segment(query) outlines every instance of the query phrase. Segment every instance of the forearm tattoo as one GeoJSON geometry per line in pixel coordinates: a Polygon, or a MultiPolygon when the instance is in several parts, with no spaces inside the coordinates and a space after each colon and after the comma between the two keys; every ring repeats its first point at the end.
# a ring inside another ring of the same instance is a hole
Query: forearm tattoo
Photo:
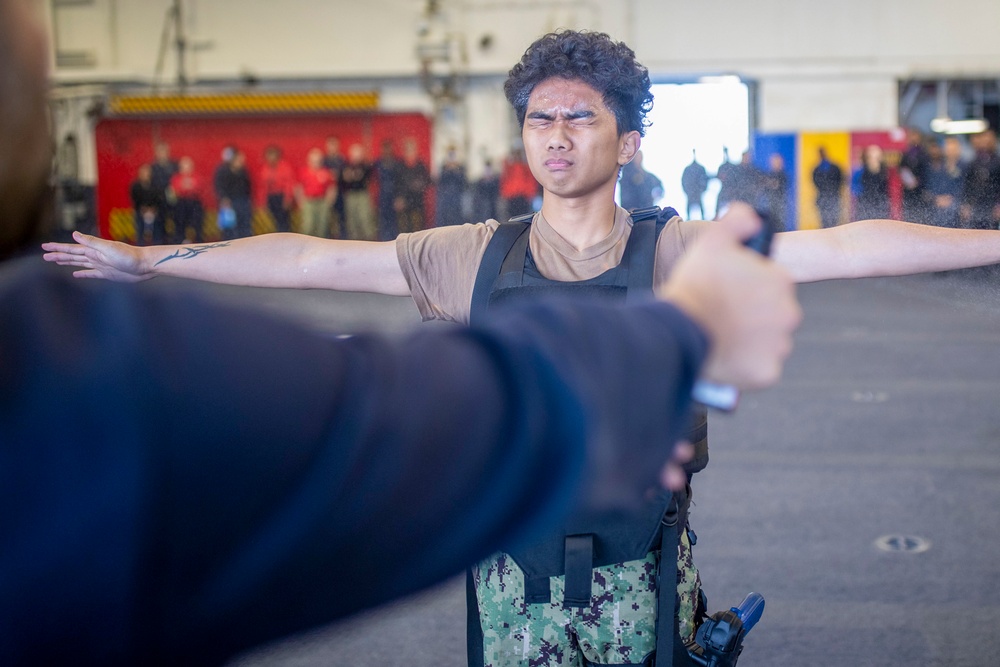
{"type": "Polygon", "coordinates": [[[219,242],[216,243],[192,247],[186,247],[178,250],[157,262],[153,266],[157,266],[169,260],[177,258],[182,259],[189,259],[208,251],[212,249],[229,246],[231,242],[219,242]]]}

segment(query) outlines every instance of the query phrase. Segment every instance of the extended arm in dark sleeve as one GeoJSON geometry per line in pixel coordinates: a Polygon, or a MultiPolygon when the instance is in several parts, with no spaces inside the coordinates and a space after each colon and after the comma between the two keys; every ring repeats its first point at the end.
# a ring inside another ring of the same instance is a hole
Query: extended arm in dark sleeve
{"type": "Polygon", "coordinates": [[[75,664],[217,664],[238,650],[339,617],[438,581],[503,544],[515,541],[564,516],[579,498],[622,501],[596,492],[613,481],[636,489],[650,480],[626,480],[622,471],[655,453],[621,449],[654,429],[675,428],[706,344],[692,323],[666,305],[623,311],[595,306],[542,306],[513,314],[484,329],[424,332],[397,343],[369,335],[333,342],[261,316],[103,284],[90,289],[70,288],[60,279],[43,278],[0,292],[5,314],[0,326],[0,424],[6,445],[0,453],[0,544],[0,662],[11,664],[69,659],[75,664]]]}

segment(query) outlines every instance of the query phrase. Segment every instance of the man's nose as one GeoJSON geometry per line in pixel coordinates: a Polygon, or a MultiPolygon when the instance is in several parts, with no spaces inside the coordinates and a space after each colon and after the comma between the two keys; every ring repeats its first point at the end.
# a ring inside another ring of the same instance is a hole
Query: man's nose
{"type": "Polygon", "coordinates": [[[547,148],[553,150],[566,149],[570,147],[571,141],[567,129],[566,120],[558,119],[553,122],[547,140],[547,148]]]}

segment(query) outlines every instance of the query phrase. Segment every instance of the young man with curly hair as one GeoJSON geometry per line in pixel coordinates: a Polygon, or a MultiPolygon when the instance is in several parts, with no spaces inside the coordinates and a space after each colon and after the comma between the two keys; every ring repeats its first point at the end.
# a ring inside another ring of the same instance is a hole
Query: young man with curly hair
{"type": "MultiPolygon", "coordinates": [[[[544,190],[542,206],[529,223],[523,275],[538,284],[603,289],[594,282],[625,268],[634,225],[629,213],[615,205],[614,194],[620,171],[638,152],[652,102],[649,75],[630,48],[602,33],[563,31],[538,38],[511,71],[504,89],[516,112],[530,169],[544,190]]],[[[78,245],[48,244],[48,260],[79,267],[78,276],[135,281],[166,274],[236,284],[363,291],[412,296],[423,318],[468,322],[477,275],[487,247],[500,225],[494,221],[401,234],[395,242],[377,243],[317,239],[299,235],[273,234],[204,247],[134,247],[77,234],[78,245]]],[[[484,637],[470,648],[481,650],[487,665],[649,664],[656,647],[657,581],[659,543],[625,544],[626,539],[586,540],[587,524],[578,523],[550,539],[547,549],[571,537],[574,557],[582,554],[596,563],[589,581],[590,597],[565,608],[566,578],[539,570],[526,592],[519,559],[501,553],[476,567],[473,630],[478,626],[484,637]],[[637,558],[616,558],[631,549],[643,552],[637,558]]],[[[888,220],[868,220],[829,229],[778,233],[771,256],[799,282],[944,270],[1000,262],[1000,232],[943,229],[888,220]]],[[[711,223],[674,218],[667,220],[655,240],[652,285],[662,285],[693,239],[711,223]]],[[[679,640],[689,640],[694,630],[698,584],[684,528],[679,522],[679,640]]],[[[621,519],[629,540],[643,531],[648,517],[641,520],[621,519]]],[[[750,208],[736,204],[728,214],[735,218],[754,216],[750,208]]],[[[677,666],[686,661],[681,641],[669,653],[677,666]]],[[[669,664],[662,652],[658,665],[669,664]]],[[[575,579],[572,588],[588,585],[575,579]]]]}

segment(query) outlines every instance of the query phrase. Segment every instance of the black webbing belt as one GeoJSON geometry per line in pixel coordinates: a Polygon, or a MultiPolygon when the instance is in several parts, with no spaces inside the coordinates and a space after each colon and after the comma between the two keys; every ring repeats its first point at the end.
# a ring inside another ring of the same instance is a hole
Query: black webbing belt
{"type": "Polygon", "coordinates": [[[593,534],[584,534],[582,535],[568,535],[565,539],[565,562],[564,571],[565,577],[563,605],[567,608],[582,608],[589,607],[591,602],[591,586],[593,575],[593,534]]]}
{"type": "Polygon", "coordinates": [[[670,505],[661,522],[660,558],[657,581],[657,630],[655,667],[669,667],[673,664],[674,640],[677,629],[678,602],[677,597],[677,561],[679,542],[679,522],[682,508],[678,506],[676,494],[672,499],[670,505]]]}

